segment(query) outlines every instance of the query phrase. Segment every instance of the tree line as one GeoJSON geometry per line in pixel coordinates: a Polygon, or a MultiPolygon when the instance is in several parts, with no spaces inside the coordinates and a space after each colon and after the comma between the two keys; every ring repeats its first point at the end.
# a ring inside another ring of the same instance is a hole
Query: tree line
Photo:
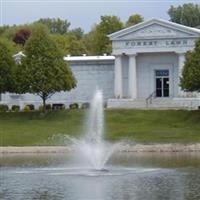
{"type": "Polygon", "coordinates": [[[83,29],[79,27],[78,28],[70,29],[70,23],[68,20],[64,20],[57,18],[43,18],[36,21],[30,24],[17,25],[11,26],[6,26],[0,27],[0,37],[10,42],[13,47],[13,52],[19,51],[24,49],[25,42],[27,41],[31,34],[34,27],[40,24],[44,25],[52,38],[56,42],[58,46],[63,52],[66,56],[67,54],[74,55],[80,55],[84,54],[91,55],[101,55],[104,53],[111,53],[111,43],[108,38],[107,35],[114,32],[122,29],[129,26],[139,23],[143,21],[143,17],[137,14],[130,16],[126,23],[122,22],[119,17],[106,15],[100,17],[100,23],[94,25],[89,33],[84,33],[83,29]]]}

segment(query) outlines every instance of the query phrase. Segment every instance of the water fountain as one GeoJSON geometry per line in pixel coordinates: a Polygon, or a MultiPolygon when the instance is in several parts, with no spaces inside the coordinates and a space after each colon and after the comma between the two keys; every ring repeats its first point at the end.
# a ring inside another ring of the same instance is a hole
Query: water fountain
{"type": "MultiPolygon", "coordinates": [[[[104,138],[104,123],[103,100],[103,96],[101,91],[97,90],[91,103],[87,120],[85,133],[83,137],[79,139],[71,137],[67,137],[67,141],[73,142],[76,151],[68,152],[68,157],[60,155],[61,164],[56,160],[60,154],[53,155],[56,162],[51,163],[52,159],[47,158],[48,164],[45,161],[43,165],[38,160],[38,154],[36,158],[38,165],[32,164],[33,158],[30,157],[31,164],[22,157],[21,167],[17,167],[19,160],[10,167],[0,166],[1,175],[0,184],[0,195],[6,199],[40,199],[44,197],[46,199],[67,199],[71,200],[76,199],[91,199],[95,200],[104,199],[110,199],[110,200],[127,198],[132,199],[143,199],[154,200],[156,196],[161,199],[168,199],[169,190],[172,198],[177,197],[181,200],[185,199],[182,191],[186,190],[190,192],[192,191],[180,183],[188,177],[192,177],[190,185],[194,183],[194,170],[188,176],[181,172],[166,169],[152,168],[152,156],[150,155],[150,162],[148,167],[144,157],[140,163],[139,158],[135,159],[135,155],[125,153],[124,155],[117,154],[118,159],[113,159],[108,166],[107,162],[113,153],[121,147],[121,143],[113,144],[108,143],[104,138]],[[128,166],[122,162],[124,158],[128,162],[128,166]],[[157,179],[162,180],[157,185],[157,179]],[[28,163],[27,167],[24,163],[28,163]]],[[[200,173],[196,171],[196,178],[194,194],[199,195],[200,173]]],[[[43,155],[40,161],[44,161],[43,155]]]]}
{"type": "Polygon", "coordinates": [[[114,152],[118,148],[119,144],[120,143],[114,144],[112,144],[104,140],[104,117],[103,96],[102,91],[98,90],[97,89],[92,100],[89,112],[89,115],[87,123],[86,133],[83,138],[79,139],[69,137],[67,138],[75,144],[75,148],[78,149],[77,153],[83,160],[87,160],[90,165],[90,168],[95,170],[102,171],[106,171],[105,166],[106,163],[114,152]]]}

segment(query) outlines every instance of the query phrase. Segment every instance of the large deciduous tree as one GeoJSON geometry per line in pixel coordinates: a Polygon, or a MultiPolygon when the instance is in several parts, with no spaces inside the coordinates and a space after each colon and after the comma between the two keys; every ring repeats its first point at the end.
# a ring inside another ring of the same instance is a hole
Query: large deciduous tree
{"type": "Polygon", "coordinates": [[[120,19],[116,16],[110,16],[104,15],[106,16],[101,16],[101,20],[99,24],[95,25],[91,32],[90,32],[85,36],[85,40],[84,43],[86,47],[88,50],[89,54],[100,55],[104,53],[111,53],[112,48],[111,47],[111,42],[108,37],[107,35],[119,30],[123,28],[123,24],[120,19]]]}
{"type": "Polygon", "coordinates": [[[196,27],[200,25],[200,6],[198,4],[188,3],[189,4],[184,4],[176,7],[172,5],[168,11],[169,16],[171,21],[174,22],[188,26],[192,27],[196,27]]]}
{"type": "Polygon", "coordinates": [[[133,14],[135,15],[131,15],[128,19],[126,23],[126,27],[129,27],[139,23],[143,22],[144,19],[141,15],[137,14],[133,14]]]}
{"type": "Polygon", "coordinates": [[[189,51],[186,55],[186,58],[182,74],[181,83],[181,87],[187,91],[195,91],[200,92],[200,38],[196,43],[195,47],[193,51],[189,51]]]}
{"type": "Polygon", "coordinates": [[[0,43],[0,93],[11,92],[12,92],[14,88],[13,71],[15,64],[14,60],[12,56],[11,49],[10,51],[8,42],[4,41],[1,38],[0,43]]]}
{"type": "Polygon", "coordinates": [[[51,97],[54,93],[62,91],[68,91],[76,86],[76,81],[71,70],[65,60],[64,61],[62,52],[59,49],[56,44],[47,32],[42,26],[38,26],[32,33],[31,37],[30,37],[25,46],[25,56],[22,60],[22,65],[20,65],[18,70],[17,77],[18,81],[20,84],[19,89],[19,93],[28,93],[26,92],[32,93],[38,95],[42,98],[44,111],[45,113],[46,105],[46,100],[51,97]]]}

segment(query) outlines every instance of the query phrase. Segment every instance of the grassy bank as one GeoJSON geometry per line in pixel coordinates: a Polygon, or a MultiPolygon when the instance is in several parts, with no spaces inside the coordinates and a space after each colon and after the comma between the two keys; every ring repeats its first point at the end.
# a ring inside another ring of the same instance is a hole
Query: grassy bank
{"type": "MultiPolygon", "coordinates": [[[[110,140],[120,140],[122,139],[133,140],[137,142],[148,143],[163,143],[174,142],[187,143],[200,142],[200,111],[161,111],[157,110],[153,111],[149,110],[144,111],[138,110],[108,110],[105,112],[106,130],[106,138],[110,140]]],[[[37,112],[21,113],[0,113],[0,146],[12,146],[47,145],[56,145],[63,144],[62,135],[72,135],[76,137],[82,134],[85,111],[83,110],[64,110],[66,111],[51,112],[44,115],[37,112]]]]}

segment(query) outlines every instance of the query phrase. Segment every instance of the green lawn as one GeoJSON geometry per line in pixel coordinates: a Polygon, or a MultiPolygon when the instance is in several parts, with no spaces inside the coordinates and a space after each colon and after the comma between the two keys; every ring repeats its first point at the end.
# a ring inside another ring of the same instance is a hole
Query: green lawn
{"type": "MultiPolygon", "coordinates": [[[[178,142],[185,143],[200,142],[200,111],[179,111],[171,110],[167,111],[155,110],[156,111],[148,110],[143,111],[139,110],[105,110],[106,134],[106,138],[110,140],[120,140],[124,139],[144,143],[158,143],[178,142]]],[[[85,112],[85,110],[64,110],[66,111],[50,112],[45,115],[41,114],[38,112],[16,113],[0,113],[0,146],[17,146],[40,145],[60,145],[64,144],[62,135],[73,135],[76,137],[83,133],[83,127],[85,112]]]]}

